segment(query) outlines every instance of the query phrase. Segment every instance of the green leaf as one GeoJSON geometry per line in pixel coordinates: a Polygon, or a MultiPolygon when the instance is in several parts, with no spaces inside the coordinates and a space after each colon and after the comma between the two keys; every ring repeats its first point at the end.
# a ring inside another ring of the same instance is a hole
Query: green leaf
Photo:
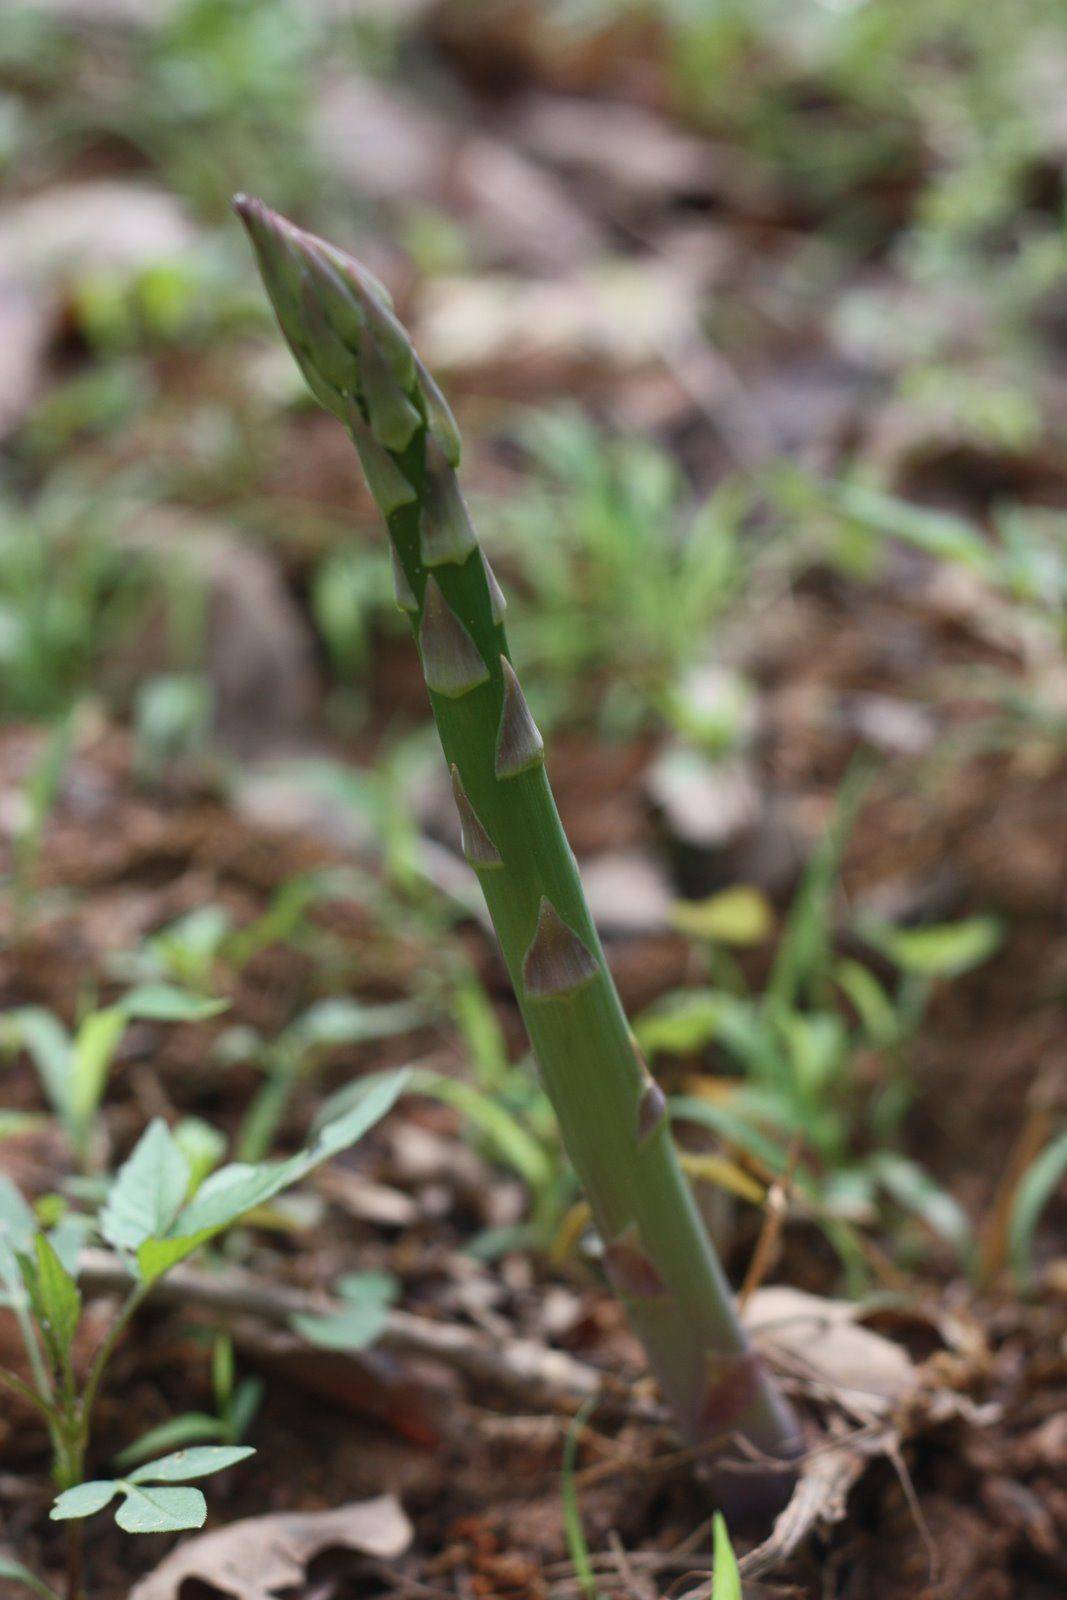
{"type": "Polygon", "coordinates": [[[32,1247],[37,1225],[33,1211],[13,1182],[0,1172],[0,1237],[5,1237],[13,1249],[19,1252],[27,1251],[32,1247]]]}
{"type": "Polygon", "coordinates": [[[362,1042],[410,1030],[424,1020],[423,1008],[410,1003],[368,1005],[353,999],[335,998],[316,1002],[301,1015],[288,1031],[300,1048],[327,1047],[362,1042]]]}
{"type": "Polygon", "coordinates": [[[695,1096],[671,1097],[667,1104],[672,1120],[687,1121],[712,1129],[738,1148],[751,1154],[775,1172],[784,1170],[787,1158],[786,1148],[771,1141],[733,1108],[695,1096]]]}
{"type": "Polygon", "coordinates": [[[35,1239],[35,1262],[24,1257],[24,1276],[35,1316],[58,1363],[66,1360],[80,1319],[82,1299],[74,1279],[64,1266],[50,1241],[45,1235],[38,1233],[35,1239]]]}
{"type": "Polygon", "coordinates": [[[230,1002],[225,999],[208,998],[168,984],[156,983],[142,985],[132,990],[123,997],[120,1008],[126,1017],[154,1021],[187,1022],[207,1020],[228,1009],[230,1002]]]}
{"type": "Polygon", "coordinates": [[[123,1472],[148,1458],[154,1457],[161,1450],[182,1448],[188,1445],[225,1437],[225,1426],[218,1418],[207,1413],[189,1412],[167,1420],[148,1432],[114,1458],[116,1467],[123,1472]]]}
{"type": "Polygon", "coordinates": [[[57,1593],[22,1564],[8,1557],[0,1555],[0,1579],[20,1584],[47,1600],[58,1600],[57,1593]]]}
{"type": "Polygon", "coordinates": [[[19,1191],[5,1175],[0,1172],[0,1284],[10,1293],[22,1294],[22,1275],[17,1258],[31,1250],[37,1230],[37,1223],[33,1212],[19,1191]]]}
{"type": "Polygon", "coordinates": [[[644,1012],[635,1022],[634,1030],[641,1048],[650,1053],[664,1051],[675,1054],[690,1054],[716,1039],[724,1011],[723,996],[716,990],[695,988],[666,996],[644,1012]]]}
{"type": "Polygon", "coordinates": [[[118,1491],[119,1485],[113,1480],[92,1480],[67,1490],[56,1497],[50,1512],[51,1520],[57,1521],[83,1518],[95,1514],[109,1504],[118,1491]]]}
{"type": "Polygon", "coordinates": [[[1024,1283],[1030,1274],[1033,1238],[1041,1213],[1052,1198],[1067,1172],[1067,1127],[1034,1159],[1020,1180],[1013,1197],[1008,1230],[1010,1254],[1013,1270],[1024,1283]]]}
{"type": "Polygon", "coordinates": [[[200,1446],[180,1450],[144,1465],[129,1475],[127,1482],[131,1484],[152,1483],[179,1483],[212,1475],[250,1457],[255,1451],[249,1446],[200,1446]]]}
{"type": "Polygon", "coordinates": [[[992,916],[979,916],[957,922],[917,928],[903,929],[866,919],[860,928],[863,938],[906,972],[931,978],[955,977],[970,971],[989,959],[1001,943],[1002,931],[1000,921],[992,916]]]}
{"type": "Polygon", "coordinates": [[[189,1187],[195,1193],[209,1173],[216,1168],[226,1151],[226,1137],[210,1123],[198,1117],[185,1117],[172,1130],[173,1139],[189,1163],[190,1172],[189,1187]]]}
{"type": "Polygon", "coordinates": [[[64,1215],[48,1235],[49,1241],[67,1272],[76,1280],[79,1255],[94,1231],[92,1217],[72,1212],[64,1215]]]}
{"type": "Polygon", "coordinates": [[[969,1220],[957,1201],[944,1190],[916,1163],[902,1156],[887,1151],[870,1157],[870,1164],[883,1187],[898,1204],[918,1217],[934,1233],[952,1247],[961,1259],[966,1257],[971,1247],[972,1232],[969,1220]]]}
{"type": "Polygon", "coordinates": [[[201,1491],[193,1488],[175,1487],[142,1488],[129,1482],[119,1484],[127,1495],[116,1514],[116,1521],[119,1527],[130,1533],[164,1533],[198,1529],[204,1525],[207,1511],[206,1501],[201,1491]]]}
{"type": "Polygon", "coordinates": [[[389,1308],[396,1298],[398,1289],[397,1281],[387,1274],[368,1273],[347,1275],[338,1285],[339,1292],[347,1304],[336,1313],[320,1316],[298,1314],[291,1319],[291,1326],[310,1342],[322,1348],[352,1352],[366,1348],[378,1337],[387,1323],[389,1308]]]}
{"type": "Polygon", "coordinates": [[[119,1250],[135,1250],[148,1239],[166,1235],[186,1196],[190,1177],[189,1164],[161,1118],[151,1123],[118,1173],[100,1219],[101,1232],[108,1243],[119,1250]]]}
{"type": "Polygon", "coordinates": [[[670,920],[677,929],[690,937],[730,946],[743,947],[759,945],[771,936],[774,926],[774,914],[769,902],[760,890],[746,885],[737,885],[718,892],[703,900],[695,902],[677,901],[671,909],[670,920]]]}
{"type": "Polygon", "coordinates": [[[149,1239],[137,1249],[136,1258],[141,1279],[147,1284],[154,1283],[175,1265],[185,1259],[210,1238],[216,1230],[206,1229],[194,1234],[160,1240],[149,1239]]]}
{"type": "Polygon", "coordinates": [[[84,1130],[90,1122],[102,1098],[112,1063],[127,1022],[126,1013],[119,1007],[111,1007],[88,1014],[80,1026],[74,1040],[72,1051],[68,1118],[75,1130],[84,1130]]]}
{"type": "Polygon", "coordinates": [[[280,1163],[232,1164],[212,1174],[181,1212],[167,1237],[145,1240],[136,1254],[142,1277],[151,1282],[207,1240],[306,1175],[331,1156],[354,1143],[390,1110],[410,1078],[407,1069],[393,1073],[376,1075],[366,1081],[355,1104],[346,1113],[324,1126],[308,1149],[280,1163]]]}
{"type": "Polygon", "coordinates": [[[69,1118],[72,1048],[70,1036],[60,1020],[42,1007],[26,1006],[9,1013],[4,1020],[6,1037],[28,1052],[33,1061],[45,1093],[54,1110],[64,1119],[69,1118]]]}
{"type": "Polygon", "coordinates": [[[722,1513],[715,1512],[713,1522],[714,1567],[712,1589],[712,1600],[743,1600],[739,1569],[722,1513]]]}

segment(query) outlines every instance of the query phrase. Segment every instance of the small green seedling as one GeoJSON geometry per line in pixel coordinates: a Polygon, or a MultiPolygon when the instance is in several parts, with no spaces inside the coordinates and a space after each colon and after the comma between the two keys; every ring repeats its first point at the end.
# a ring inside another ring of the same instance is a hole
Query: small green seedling
{"type": "Polygon", "coordinates": [[[68,713],[51,729],[43,749],[33,768],[23,794],[25,813],[12,841],[11,899],[14,935],[17,942],[27,932],[36,898],[36,879],[46,823],[56,804],[73,752],[75,733],[75,716],[68,713]]]}
{"type": "Polygon", "coordinates": [[[1067,1126],[1063,1126],[1032,1161],[1020,1179],[1014,1196],[1009,1218],[1008,1237],[1011,1264],[1018,1281],[1025,1286],[1030,1285],[1033,1269],[1033,1240],[1041,1214],[1062,1186],[1067,1175],[1067,1126]]]}
{"type": "Polygon", "coordinates": [[[293,1329],[310,1342],[322,1348],[352,1353],[366,1348],[376,1340],[386,1325],[390,1308],[398,1298],[399,1286],[396,1279],[387,1273],[366,1272],[344,1275],[334,1287],[343,1309],[327,1315],[298,1314],[291,1319],[293,1329]]]}
{"type": "MultiPolygon", "coordinates": [[[[688,1054],[714,1044],[742,1070],[743,1080],[728,1098],[679,1097],[671,1106],[672,1116],[709,1127],[776,1174],[785,1168],[789,1143],[802,1128],[807,1156],[796,1183],[818,1207],[833,1243],[848,1246],[848,1223],[868,1218],[879,1195],[915,1216],[965,1260],[972,1250],[971,1228],[963,1210],[917,1164],[890,1147],[913,1096],[908,1050],[937,983],[973,970],[993,954],[1002,936],[996,919],[980,916],[949,924],[903,929],[863,917],[855,931],[898,972],[898,988],[892,994],[867,964],[834,952],[833,903],[840,853],[854,796],[846,794],[837,821],[814,854],[783,931],[764,990],[750,994],[731,949],[765,941],[773,929],[773,914],[754,890],[740,887],[677,911],[676,924],[707,944],[713,985],[679,991],[655,1003],[634,1025],[639,1042],[648,1053],[688,1054]],[[859,1089],[857,1063],[863,1052],[875,1053],[888,1070],[873,1092],[859,1089]]],[[[849,1270],[856,1268],[855,1251],[847,1251],[849,1270]]]]}
{"type": "Polygon", "coordinates": [[[233,1342],[228,1333],[217,1333],[213,1343],[211,1369],[216,1413],[188,1412],[169,1419],[149,1431],[115,1458],[115,1466],[122,1472],[155,1457],[158,1453],[211,1441],[232,1445],[238,1445],[245,1436],[258,1410],[264,1389],[263,1380],[257,1376],[248,1376],[236,1382],[233,1342]]]}
{"type": "Polygon", "coordinates": [[[131,1471],[126,1478],[87,1481],[57,1495],[49,1516],[55,1521],[68,1521],[93,1516],[121,1496],[114,1520],[123,1531],[131,1533],[168,1533],[200,1528],[206,1519],[206,1499],[199,1489],[171,1487],[214,1474],[247,1459],[256,1452],[250,1447],[201,1446],[177,1451],[131,1471]]]}
{"type": "MultiPolygon", "coordinates": [[[[287,1108],[299,1085],[308,1088],[329,1052],[341,1047],[356,1045],[406,1033],[425,1020],[422,1006],[412,1002],[366,1004],[354,999],[334,998],[315,1002],[272,1041],[265,1041],[253,1028],[239,1027],[221,1036],[216,1051],[220,1060],[251,1060],[263,1071],[265,1079],[244,1116],[236,1137],[236,1151],[241,1160],[261,1160],[272,1149],[287,1108]]],[[[352,1087],[358,1095],[362,1079],[352,1087]]]]}
{"type": "MultiPolygon", "coordinates": [[[[128,1263],[130,1290],[91,1358],[84,1378],[79,1378],[75,1351],[84,1308],[77,1280],[77,1239],[57,1228],[44,1232],[36,1215],[11,1183],[0,1175],[0,1302],[14,1314],[25,1347],[30,1379],[0,1367],[0,1381],[42,1417],[51,1441],[58,1519],[81,1519],[123,1495],[116,1521],[128,1531],[168,1531],[201,1524],[204,1503],[198,1490],[164,1488],[245,1458],[249,1450],[235,1446],[186,1450],[112,1480],[84,1482],[84,1470],[98,1393],[121,1335],[155,1284],[173,1267],[248,1214],[300,1180],[327,1159],[356,1142],[388,1112],[408,1081],[404,1071],[368,1080],[346,1114],[323,1127],[305,1150],[285,1160],[255,1164],[235,1163],[217,1169],[194,1189],[192,1171],[182,1148],[161,1119],[151,1123],[115,1177],[95,1224],[100,1234],[128,1263]]],[[[78,1600],[81,1590],[80,1545],[73,1534],[67,1600],[78,1600]]]]}
{"type": "Polygon", "coordinates": [[[713,1551],[714,1565],[711,1600],[742,1600],[742,1589],[739,1569],[725,1521],[721,1513],[716,1512],[713,1521],[713,1551]]]}
{"type": "Polygon", "coordinates": [[[0,1019],[0,1049],[9,1054],[24,1048],[32,1060],[45,1095],[63,1127],[81,1166],[91,1164],[95,1118],[106,1090],[110,1072],[129,1023],[136,1020],[175,1023],[208,1020],[226,1009],[228,1002],[207,998],[166,984],[156,983],[136,987],[114,1004],[87,1012],[72,1033],[53,1013],[37,1005],[12,1009],[0,1019]]]}
{"type": "Polygon", "coordinates": [[[753,541],[740,538],[748,498],[736,487],[723,487],[693,512],[682,473],[666,453],[643,439],[605,437],[576,407],[531,416],[521,433],[536,471],[525,492],[496,509],[489,505],[491,547],[514,566],[520,579],[510,627],[528,669],[533,694],[547,726],[577,717],[606,721],[617,731],[630,731],[665,713],[673,720],[680,684],[697,661],[709,627],[742,590],[753,541]],[[626,618],[626,648],[620,651],[617,627],[626,618]]]}

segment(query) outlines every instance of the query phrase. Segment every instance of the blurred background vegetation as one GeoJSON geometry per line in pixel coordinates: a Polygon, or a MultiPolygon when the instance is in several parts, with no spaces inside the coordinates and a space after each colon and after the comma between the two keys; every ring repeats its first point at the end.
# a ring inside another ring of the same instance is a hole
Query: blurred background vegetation
{"type": "MultiPolygon", "coordinates": [[[[1067,836],[1049,812],[1067,732],[1063,646],[1067,575],[1067,190],[1067,13],[1050,0],[476,0],[8,0],[0,44],[0,694],[11,927],[23,942],[92,894],[51,871],[48,828],[78,797],[78,760],[107,748],[130,794],[173,820],[204,794],[252,827],[297,828],[359,857],[357,887],[298,874],[238,914],[216,880],[88,952],[84,990],[161,974],[213,993],[274,945],[301,949],[309,970],[279,1017],[239,1019],[212,1044],[217,1060],[269,1087],[227,1111],[237,1143],[266,1151],[334,1048],[403,1031],[415,1010],[445,1028],[485,1092],[453,1102],[535,1190],[534,1236],[550,1242],[569,1201],[545,1110],[513,1055],[499,971],[457,933],[472,906],[375,517],[340,429],[314,408],[273,328],[228,200],[245,188],[355,251],[381,275],[455,406],[467,441],[466,487],[510,597],[510,634],[555,758],[562,800],[644,1042],[679,1088],[682,1111],[730,1152],[734,1198],[779,1176],[802,1146],[804,1206],[858,1279],[872,1268],[856,1229],[888,1215],[902,1253],[996,1267],[1011,1247],[1027,1272],[1034,1205],[1005,1209],[970,1159],[979,1136],[1021,1164],[1062,1145],[1057,1028],[1067,957],[1059,894],[1067,836]],[[318,925],[317,911],[349,896],[409,948],[404,959],[318,925]],[[359,1014],[306,1012],[356,984],[369,998],[359,1014]],[[990,1124],[1007,1084],[1015,1110],[990,1124]]],[[[29,997],[84,1014],[70,992],[29,997]]],[[[1041,1204],[1061,1171],[1046,1155],[1041,1204]]],[[[28,999],[17,961],[7,999],[28,999]]]]}

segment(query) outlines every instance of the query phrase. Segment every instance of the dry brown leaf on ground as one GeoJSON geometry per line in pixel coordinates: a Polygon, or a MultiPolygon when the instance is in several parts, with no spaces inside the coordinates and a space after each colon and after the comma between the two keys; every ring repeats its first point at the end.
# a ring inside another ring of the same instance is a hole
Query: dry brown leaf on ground
{"type": "Polygon", "coordinates": [[[270,1600],[279,1592],[301,1584],[308,1563],[326,1550],[343,1549],[384,1560],[396,1559],[409,1547],[412,1527],[395,1497],[388,1495],[326,1511],[303,1513],[277,1513],[246,1519],[181,1544],[155,1571],[131,1590],[129,1600],[177,1600],[184,1582],[193,1579],[237,1600],[270,1600]]]}

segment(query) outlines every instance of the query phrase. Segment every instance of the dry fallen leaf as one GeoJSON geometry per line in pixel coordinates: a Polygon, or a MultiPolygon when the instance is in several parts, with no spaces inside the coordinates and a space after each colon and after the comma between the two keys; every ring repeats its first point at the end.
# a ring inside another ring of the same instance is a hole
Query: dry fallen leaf
{"type": "Polygon", "coordinates": [[[746,1325],[773,1360],[832,1395],[851,1415],[865,1420],[884,1419],[916,1386],[919,1374],[905,1349],[857,1322],[863,1309],[847,1302],[830,1300],[781,1285],[757,1290],[745,1310],[746,1325]]]}
{"type": "Polygon", "coordinates": [[[308,1563],[327,1549],[345,1549],[386,1560],[395,1558],[407,1550],[413,1529],[395,1496],[387,1495],[367,1501],[349,1504],[333,1510],[307,1513],[277,1513],[243,1520],[181,1544],[158,1568],[130,1591],[129,1600],[177,1600],[184,1582],[193,1579],[237,1600],[271,1600],[281,1591],[301,1584],[308,1563]]]}

